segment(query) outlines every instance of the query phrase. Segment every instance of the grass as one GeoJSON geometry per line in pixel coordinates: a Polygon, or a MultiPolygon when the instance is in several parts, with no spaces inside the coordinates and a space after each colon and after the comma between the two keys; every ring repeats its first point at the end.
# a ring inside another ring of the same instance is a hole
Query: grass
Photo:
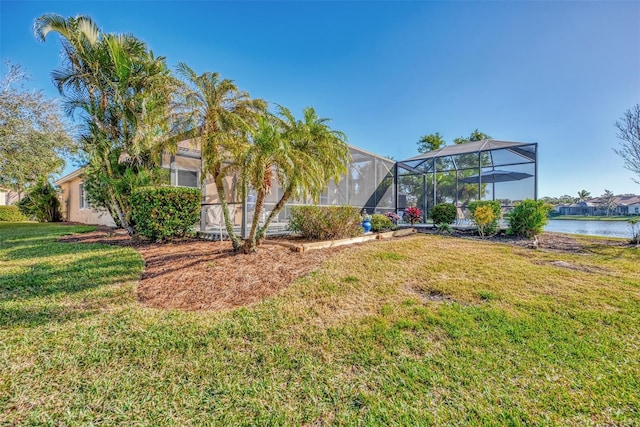
{"type": "Polygon", "coordinates": [[[55,243],[56,237],[75,229],[53,225],[0,225],[0,356],[0,376],[0,424],[57,425],[97,424],[112,425],[296,425],[307,424],[380,425],[634,425],[640,422],[640,254],[636,248],[613,248],[590,242],[582,254],[549,253],[477,241],[423,235],[366,244],[346,249],[279,295],[260,304],[227,312],[161,311],[140,306],[135,297],[135,282],[143,267],[139,254],[127,248],[55,243]]]}

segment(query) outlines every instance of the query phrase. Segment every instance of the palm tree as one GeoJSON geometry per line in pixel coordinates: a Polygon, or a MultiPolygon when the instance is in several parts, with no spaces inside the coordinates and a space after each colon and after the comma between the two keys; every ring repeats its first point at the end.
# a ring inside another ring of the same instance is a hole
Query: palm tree
{"type": "Polygon", "coordinates": [[[64,98],[67,113],[72,116],[78,109],[85,125],[81,138],[89,163],[89,173],[103,176],[105,194],[108,199],[104,201],[122,227],[132,235],[134,231],[129,222],[130,212],[127,195],[118,190],[117,182],[122,180],[124,171],[136,173],[154,168],[159,160],[159,154],[164,147],[164,136],[168,129],[168,117],[171,97],[177,86],[177,81],[171,77],[163,57],[155,57],[143,42],[130,35],[102,34],[90,17],[80,16],[67,18],[54,14],[47,14],[37,18],[34,27],[35,35],[43,42],[50,32],[57,32],[61,37],[65,61],[64,66],[52,73],[53,81],[64,98]],[[127,167],[120,168],[118,163],[126,163],[127,167]]]}
{"type": "Polygon", "coordinates": [[[283,208],[286,202],[293,197],[303,199],[311,197],[315,202],[326,188],[329,181],[333,178],[337,183],[347,171],[347,166],[351,158],[344,133],[329,128],[329,119],[319,117],[312,107],[308,107],[303,110],[303,120],[296,120],[291,111],[281,105],[278,110],[280,118],[279,123],[282,130],[282,138],[285,140],[288,162],[282,182],[283,193],[257,234],[258,243],[265,237],[268,226],[283,208]]]}
{"type": "Polygon", "coordinates": [[[585,190],[580,190],[582,191],[578,191],[577,196],[578,194],[578,201],[586,201],[591,195],[591,193],[585,190]]]}
{"type": "Polygon", "coordinates": [[[265,198],[271,191],[276,177],[279,182],[283,182],[291,169],[290,152],[290,144],[282,135],[273,117],[268,114],[264,114],[258,120],[256,129],[252,133],[251,144],[249,145],[242,163],[243,191],[246,195],[249,184],[256,192],[256,199],[250,232],[244,242],[243,249],[244,253],[256,252],[257,244],[257,234],[259,222],[262,212],[265,198]]]}
{"type": "Polygon", "coordinates": [[[201,150],[203,174],[211,175],[215,183],[224,218],[226,230],[232,242],[234,250],[238,251],[242,246],[242,240],[235,234],[231,221],[226,193],[223,183],[225,177],[239,171],[249,143],[250,132],[254,129],[259,115],[266,110],[266,102],[259,99],[251,99],[247,92],[240,91],[232,80],[222,79],[218,73],[206,72],[199,75],[184,63],[179,63],[178,72],[186,80],[188,87],[185,94],[182,108],[188,115],[188,128],[186,133],[198,142],[201,150]]]}

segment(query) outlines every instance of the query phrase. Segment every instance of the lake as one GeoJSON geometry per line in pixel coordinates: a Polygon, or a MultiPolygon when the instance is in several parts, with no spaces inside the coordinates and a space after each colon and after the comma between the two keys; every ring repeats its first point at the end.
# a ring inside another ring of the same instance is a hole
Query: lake
{"type": "Polygon", "coordinates": [[[545,227],[545,231],[598,236],[631,238],[631,226],[625,221],[608,221],[586,220],[550,220],[548,225],[545,227]]]}

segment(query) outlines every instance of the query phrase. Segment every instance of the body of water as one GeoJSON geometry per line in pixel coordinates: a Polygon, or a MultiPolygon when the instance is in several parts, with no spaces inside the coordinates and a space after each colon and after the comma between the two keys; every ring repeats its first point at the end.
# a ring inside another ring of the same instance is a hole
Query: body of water
{"type": "Polygon", "coordinates": [[[609,237],[614,237],[631,238],[631,226],[625,221],[608,221],[586,220],[550,220],[548,225],[545,227],[545,231],[565,233],[574,234],[578,234],[609,237]]]}

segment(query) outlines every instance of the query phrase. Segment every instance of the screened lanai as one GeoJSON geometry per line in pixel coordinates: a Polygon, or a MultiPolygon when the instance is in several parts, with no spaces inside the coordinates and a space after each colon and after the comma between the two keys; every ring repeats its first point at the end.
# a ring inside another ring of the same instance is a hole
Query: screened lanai
{"type": "Polygon", "coordinates": [[[444,202],[453,203],[460,207],[464,207],[473,200],[497,200],[505,207],[511,207],[517,202],[528,198],[537,199],[537,143],[530,143],[490,140],[483,140],[448,146],[397,162],[395,179],[397,211],[402,212],[407,206],[417,206],[423,210],[425,223],[431,209],[435,204],[444,202]]]}
{"type": "MultiPolygon", "coordinates": [[[[394,183],[394,161],[368,152],[350,145],[349,149],[352,159],[347,166],[347,172],[338,183],[331,180],[318,201],[318,205],[348,205],[358,207],[370,213],[377,212],[391,212],[395,210],[394,183]]],[[[215,238],[223,238],[226,234],[222,210],[215,185],[210,176],[205,176],[200,185],[200,152],[196,149],[189,149],[185,146],[180,148],[175,156],[166,155],[163,164],[171,173],[171,181],[172,185],[201,187],[203,196],[200,226],[201,231],[210,234],[215,238]]],[[[242,197],[239,177],[230,175],[224,181],[231,222],[236,232],[242,235],[247,235],[254,217],[256,194],[250,189],[245,198],[242,197]]],[[[287,231],[292,206],[316,203],[311,199],[304,200],[290,200],[270,224],[268,234],[279,234],[287,231]]],[[[262,225],[276,205],[284,190],[275,181],[271,192],[265,199],[262,213],[259,218],[259,225],[262,225]]]]}

